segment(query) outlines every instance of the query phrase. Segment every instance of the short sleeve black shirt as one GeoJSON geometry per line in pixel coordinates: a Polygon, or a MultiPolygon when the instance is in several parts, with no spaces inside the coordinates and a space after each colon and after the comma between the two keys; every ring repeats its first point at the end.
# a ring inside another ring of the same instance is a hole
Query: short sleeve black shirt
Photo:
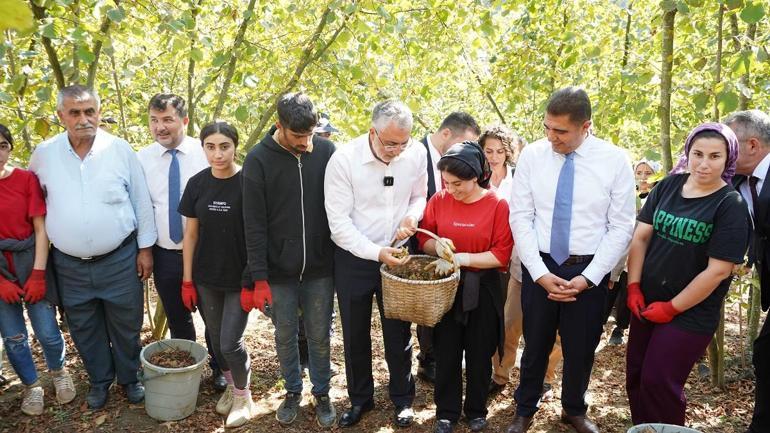
{"type": "MultiPolygon", "coordinates": [[[[748,241],[747,205],[738,192],[730,184],[704,197],[688,198],[682,197],[682,188],[689,175],[679,174],[666,177],[652,190],[638,217],[639,221],[653,226],[653,233],[646,251],[642,273],[641,284],[647,305],[657,301],[669,301],[682,291],[699,273],[706,269],[710,257],[735,263],[743,263],[748,241]]],[[[721,303],[729,288],[731,276],[722,281],[706,299],[675,317],[672,323],[686,330],[702,334],[711,334],[716,330],[720,317],[721,303]]]]}
{"type": "Polygon", "coordinates": [[[199,223],[199,235],[195,250],[193,264],[193,278],[196,283],[212,289],[224,291],[240,291],[242,276],[247,263],[244,233],[242,202],[242,177],[240,171],[228,179],[215,178],[212,174],[210,168],[206,168],[192,177],[188,181],[179,205],[179,212],[189,218],[197,218],[199,223]]]}

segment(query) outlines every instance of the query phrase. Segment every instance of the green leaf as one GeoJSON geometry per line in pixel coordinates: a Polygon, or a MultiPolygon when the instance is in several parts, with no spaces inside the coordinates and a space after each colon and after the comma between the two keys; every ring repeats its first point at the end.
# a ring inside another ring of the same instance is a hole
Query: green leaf
{"type": "Polygon", "coordinates": [[[676,8],[678,12],[683,14],[687,14],[691,11],[687,5],[684,1],[677,1],[676,4],[676,8]]]}
{"type": "Polygon", "coordinates": [[[693,69],[702,70],[705,65],[706,65],[707,61],[708,60],[704,57],[701,57],[696,61],[692,64],[693,69]]]}
{"type": "Polygon", "coordinates": [[[757,23],[764,17],[765,13],[764,7],[761,3],[757,2],[748,5],[744,7],[740,14],[740,18],[745,22],[751,24],[757,23]]]}
{"type": "Polygon", "coordinates": [[[76,53],[79,59],[85,63],[90,64],[95,60],[95,56],[89,49],[82,45],[77,47],[76,53]]]}
{"type": "Polygon", "coordinates": [[[721,113],[728,113],[732,112],[736,110],[739,104],[739,98],[737,94],[732,91],[727,90],[723,92],[718,95],[717,100],[717,106],[721,113]]]}
{"type": "Polygon", "coordinates": [[[53,22],[51,22],[46,24],[41,28],[43,36],[53,40],[57,38],[58,36],[55,30],[55,27],[53,22]]]}
{"type": "Polygon", "coordinates": [[[107,13],[108,18],[112,21],[116,23],[120,23],[124,18],[125,20],[125,13],[121,6],[117,8],[114,8],[110,9],[107,13]]]}
{"type": "Polygon", "coordinates": [[[735,61],[732,66],[732,71],[734,75],[739,76],[743,75],[749,71],[751,67],[751,57],[752,57],[750,52],[744,52],[735,61]]]}
{"type": "Polygon", "coordinates": [[[725,0],[724,4],[726,5],[729,10],[733,10],[741,7],[745,4],[743,0],[725,0]]]}
{"type": "Polygon", "coordinates": [[[33,15],[28,5],[22,0],[0,0],[0,11],[3,11],[0,15],[0,32],[8,29],[25,30],[31,28],[33,25],[33,15]]]}
{"type": "Polygon", "coordinates": [[[193,60],[197,62],[199,62],[203,60],[203,52],[198,48],[192,48],[190,51],[190,55],[193,60]]]}
{"type": "Polygon", "coordinates": [[[248,118],[249,114],[248,107],[244,105],[240,105],[236,110],[234,114],[236,119],[241,122],[245,122],[248,118]]]}
{"type": "Polygon", "coordinates": [[[229,60],[229,54],[225,52],[219,52],[212,61],[212,66],[215,67],[219,67],[229,60]]]}
{"type": "Polygon", "coordinates": [[[37,118],[34,125],[34,130],[38,135],[44,139],[47,137],[50,131],[50,125],[46,118],[37,118]]]}
{"type": "Polygon", "coordinates": [[[695,104],[696,109],[701,110],[705,109],[709,101],[710,97],[709,93],[703,92],[699,92],[694,96],[693,100],[694,106],[695,104]]]}
{"type": "Polygon", "coordinates": [[[664,11],[669,12],[675,10],[677,7],[676,2],[673,0],[662,0],[660,4],[660,6],[664,11]]]}

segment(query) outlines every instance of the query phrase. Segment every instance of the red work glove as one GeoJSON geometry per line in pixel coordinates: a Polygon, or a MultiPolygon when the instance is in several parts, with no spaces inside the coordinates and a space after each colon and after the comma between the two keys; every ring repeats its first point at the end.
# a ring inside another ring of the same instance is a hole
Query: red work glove
{"type": "Polygon", "coordinates": [[[46,291],[45,271],[43,270],[33,269],[24,286],[24,298],[27,303],[33,304],[38,302],[44,298],[46,291]]]}
{"type": "Polygon", "coordinates": [[[641,312],[645,307],[645,301],[643,293],[642,295],[641,287],[639,282],[627,283],[627,300],[626,304],[629,309],[634,315],[638,320],[642,321],[641,312]]]}
{"type": "Polygon", "coordinates": [[[243,287],[241,291],[240,300],[242,309],[247,313],[256,308],[254,293],[254,290],[249,288],[243,287]]]}
{"type": "Polygon", "coordinates": [[[183,281],[181,288],[181,295],[182,301],[186,309],[192,312],[196,311],[196,306],[198,301],[197,296],[197,292],[195,287],[192,281],[183,281]]]}
{"type": "Polygon", "coordinates": [[[21,301],[21,297],[24,293],[24,290],[16,284],[7,280],[4,277],[0,276],[0,299],[6,303],[10,304],[17,303],[21,301]]]}
{"type": "Polygon", "coordinates": [[[662,324],[670,322],[674,317],[680,313],[680,311],[676,310],[671,301],[666,302],[653,302],[640,313],[646,319],[652,322],[662,324]]]}
{"type": "Polygon", "coordinates": [[[263,313],[266,305],[272,305],[272,298],[270,286],[266,280],[259,280],[254,283],[253,297],[254,307],[258,309],[263,313]]]}

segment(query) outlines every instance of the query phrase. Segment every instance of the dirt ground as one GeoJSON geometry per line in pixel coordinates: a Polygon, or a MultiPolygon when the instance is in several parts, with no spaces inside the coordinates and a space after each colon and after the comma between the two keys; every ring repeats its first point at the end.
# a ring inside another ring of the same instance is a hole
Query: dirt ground
{"type": "MultiPolygon", "coordinates": [[[[142,405],[128,405],[120,387],[114,385],[106,409],[98,411],[88,410],[84,399],[88,389],[87,377],[69,335],[65,334],[67,346],[67,366],[74,376],[79,396],[71,403],[63,406],[55,404],[51,379],[44,373],[42,379],[46,393],[46,410],[41,417],[24,416],[19,410],[22,387],[6,360],[2,371],[12,382],[0,388],[0,432],[225,432],[223,419],[214,409],[218,395],[211,387],[210,372],[206,366],[194,415],[180,421],[161,423],[147,416],[142,405]]],[[[740,330],[737,323],[737,306],[729,306],[726,342],[729,350],[726,375],[727,387],[722,391],[711,386],[708,379],[699,377],[696,371],[691,374],[687,384],[689,426],[705,433],[743,433],[751,416],[754,386],[750,364],[741,363],[740,330]]],[[[236,432],[269,432],[304,433],[325,431],[315,424],[312,408],[309,404],[310,382],[306,377],[301,416],[289,427],[281,427],[274,418],[274,412],[280,403],[283,391],[270,320],[257,311],[250,314],[246,340],[252,359],[252,393],[259,406],[259,417],[242,428],[230,430],[236,432]]],[[[624,433],[631,425],[624,383],[625,346],[607,346],[606,341],[613,326],[611,318],[597,352],[588,399],[590,403],[589,416],[596,421],[602,432],[624,433]]],[[[400,429],[391,422],[393,410],[387,396],[387,369],[385,364],[379,320],[375,318],[372,327],[376,409],[365,416],[359,424],[344,431],[352,433],[365,432],[387,433],[397,431],[406,433],[431,432],[435,411],[432,387],[418,379],[417,394],[414,406],[417,420],[410,428],[400,429]]],[[[340,415],[349,404],[345,386],[343,344],[338,315],[332,342],[332,358],[338,372],[332,379],[331,397],[340,415]]],[[[504,391],[489,402],[489,432],[502,432],[510,421],[514,408],[512,396],[519,372],[516,367],[511,383],[504,391]]],[[[560,404],[559,399],[560,387],[557,383],[554,388],[556,399],[543,404],[530,431],[534,433],[570,432],[575,430],[559,422],[560,404]]],[[[39,372],[45,368],[39,343],[33,342],[33,349],[39,372]]],[[[146,322],[142,335],[145,345],[151,333],[146,322]]],[[[203,335],[201,318],[196,314],[200,343],[203,335]]],[[[468,427],[460,423],[454,431],[469,432],[468,427]]]]}

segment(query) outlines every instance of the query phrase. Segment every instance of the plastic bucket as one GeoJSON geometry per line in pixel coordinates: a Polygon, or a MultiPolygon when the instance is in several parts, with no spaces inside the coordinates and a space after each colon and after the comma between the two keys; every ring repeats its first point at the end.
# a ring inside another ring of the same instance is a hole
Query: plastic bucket
{"type": "Polygon", "coordinates": [[[143,369],[137,373],[138,379],[145,385],[145,410],[150,417],[160,421],[171,421],[186,418],[194,412],[196,406],[200,381],[204,362],[207,360],[208,353],[205,347],[193,341],[181,339],[167,339],[149,344],[142,349],[140,356],[143,369]],[[168,348],[179,349],[189,351],[196,362],[193,366],[179,368],[165,368],[148,363],[148,359],[155,353],[168,348]]]}
{"type": "Polygon", "coordinates": [[[647,423],[631,427],[626,433],[698,433],[702,433],[700,431],[686,427],[668,424],[654,423],[647,423]],[[652,431],[649,431],[651,427],[652,431]]]}

